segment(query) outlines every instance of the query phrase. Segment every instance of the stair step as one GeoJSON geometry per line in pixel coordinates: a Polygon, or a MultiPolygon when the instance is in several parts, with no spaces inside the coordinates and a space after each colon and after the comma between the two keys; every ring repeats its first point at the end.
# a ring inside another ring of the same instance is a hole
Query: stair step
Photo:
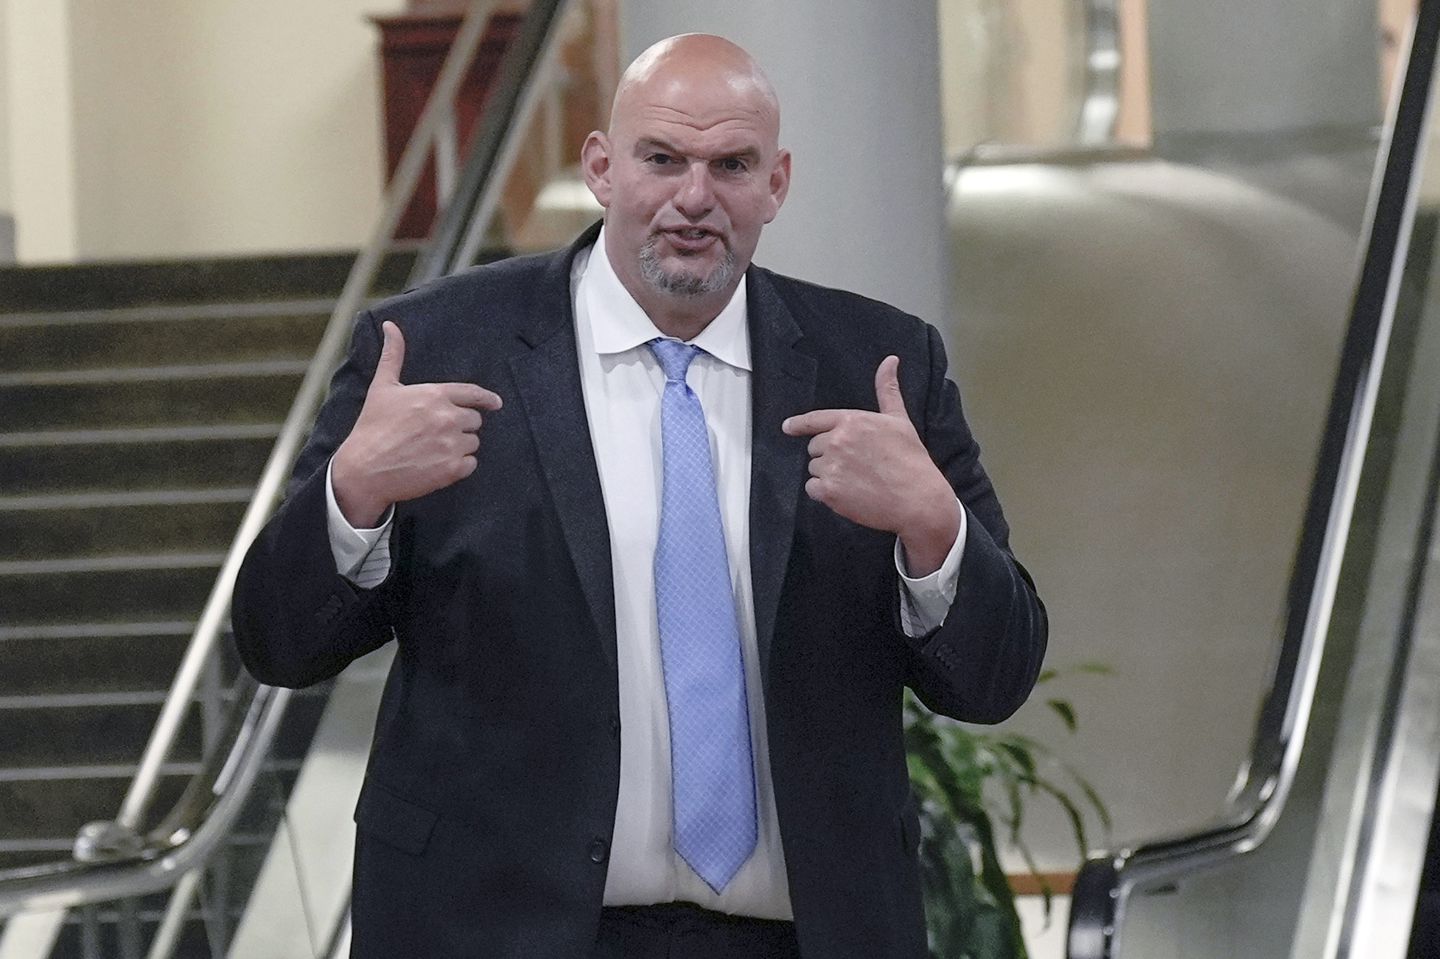
{"type": "MultiPolygon", "coordinates": [[[[0,714],[0,767],[72,766],[134,762],[141,756],[160,711],[160,702],[136,704],[28,710],[9,709],[0,714]]],[[[182,723],[171,758],[177,761],[196,761],[202,752],[199,710],[191,707],[182,723]]]]}
{"type": "Polygon", "coordinates": [[[229,361],[297,360],[312,356],[334,304],[323,299],[274,303],[110,310],[57,315],[27,314],[0,316],[0,372],[90,369],[118,366],[176,364],[224,358],[229,361]]]}
{"type": "Polygon", "coordinates": [[[5,664],[0,673],[0,697],[33,694],[53,695],[89,692],[109,692],[160,687],[170,682],[193,633],[193,622],[177,621],[168,623],[92,624],[64,629],[0,630],[0,658],[5,664]]]}
{"type": "MultiPolygon", "coordinates": [[[[62,791],[66,782],[88,789],[86,782],[76,777],[87,768],[105,765],[123,768],[140,760],[161,708],[162,695],[154,702],[98,706],[81,705],[44,709],[6,709],[0,712],[0,767],[6,767],[0,786],[14,788],[24,775],[37,776],[62,791]]],[[[276,760],[300,759],[329,697],[319,691],[292,697],[271,753],[276,760]]],[[[199,704],[188,709],[169,759],[175,763],[198,762],[202,753],[199,704]]],[[[44,830],[31,828],[15,835],[46,835],[44,830]]]]}
{"type": "MultiPolygon", "coordinates": [[[[47,267],[0,267],[0,312],[68,311],[184,303],[236,302],[337,296],[354,262],[356,253],[346,251],[298,256],[234,257],[174,262],[119,262],[47,267]]],[[[386,257],[375,286],[379,291],[398,291],[404,284],[414,260],[414,252],[395,252],[386,257]]]]}
{"type": "Polygon", "coordinates": [[[227,363],[184,366],[0,374],[0,431],[135,427],[151,425],[198,425],[272,422],[283,417],[291,405],[309,361],[281,360],[251,363],[227,363]]]}
{"type": "Polygon", "coordinates": [[[203,489],[0,497],[0,562],[38,556],[79,558],[85,556],[133,555],[149,552],[187,552],[220,550],[229,546],[254,490],[246,486],[203,489]]]}
{"type": "MultiPolygon", "coordinates": [[[[69,777],[0,780],[0,862],[4,856],[29,854],[22,844],[75,836],[87,822],[112,820],[120,810],[135,773],[135,765],[75,767],[69,777]]],[[[282,805],[298,775],[301,759],[268,760],[257,781],[255,797],[243,808],[234,828],[243,834],[266,834],[274,827],[276,804],[282,805]]],[[[188,783],[201,767],[196,762],[166,764],[150,808],[150,821],[156,821],[173,807],[188,783]]],[[[57,770],[29,770],[29,775],[38,776],[57,770]]],[[[40,856],[38,862],[59,858],[51,854],[40,856]]],[[[27,770],[11,770],[6,775],[25,775],[27,770]]]]}
{"type": "Polygon", "coordinates": [[[83,620],[87,622],[173,620],[196,616],[213,588],[223,556],[217,553],[109,557],[89,560],[0,561],[0,623],[15,626],[43,626],[83,620]]]}
{"type": "Polygon", "coordinates": [[[201,488],[253,483],[258,477],[281,429],[277,421],[249,424],[37,431],[0,435],[0,490],[6,495],[43,495],[137,489],[201,488]]]}
{"type": "MultiPolygon", "coordinates": [[[[29,851],[8,846],[38,839],[75,836],[85,823],[114,819],[134,778],[140,749],[127,762],[63,767],[12,767],[0,779],[0,864],[12,855],[30,855],[29,851]]],[[[269,834],[300,772],[304,754],[325,707],[325,695],[308,695],[293,698],[275,740],[274,758],[266,760],[234,827],[241,834],[269,834]]],[[[172,808],[201,765],[192,760],[166,763],[146,820],[154,824],[172,808]]],[[[354,801],[354,796],[337,796],[337,809],[354,801]]]]}
{"type": "MultiPolygon", "coordinates": [[[[0,781],[0,840],[10,842],[37,837],[74,837],[82,826],[89,822],[114,819],[120,809],[134,774],[134,764],[127,766],[94,766],[84,770],[98,774],[81,778],[34,779],[23,781],[0,781]]],[[[173,807],[198,767],[195,763],[166,765],[157,786],[152,809],[167,810],[173,807]]],[[[0,853],[0,864],[12,857],[31,854],[21,849],[0,853]]],[[[60,857],[50,854],[36,854],[31,861],[50,861],[60,857]]]]}

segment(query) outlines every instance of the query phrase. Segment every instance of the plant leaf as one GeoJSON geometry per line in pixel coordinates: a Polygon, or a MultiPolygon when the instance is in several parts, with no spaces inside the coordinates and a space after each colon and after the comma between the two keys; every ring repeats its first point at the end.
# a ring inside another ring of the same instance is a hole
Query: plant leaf
{"type": "Polygon", "coordinates": [[[1021,743],[1006,740],[996,742],[997,750],[1013,761],[1020,770],[1024,778],[1035,778],[1037,765],[1031,750],[1021,743]]]}
{"type": "Polygon", "coordinates": [[[1076,715],[1073,707],[1068,701],[1053,698],[1047,700],[1047,704],[1060,718],[1069,732],[1073,734],[1077,731],[1076,715]]]}
{"type": "Polygon", "coordinates": [[[1107,834],[1113,830],[1113,823],[1107,807],[1092,784],[1087,779],[1072,768],[1067,766],[1067,770],[1072,778],[1082,791],[1091,806],[1095,811],[1103,827],[1107,834]]]}

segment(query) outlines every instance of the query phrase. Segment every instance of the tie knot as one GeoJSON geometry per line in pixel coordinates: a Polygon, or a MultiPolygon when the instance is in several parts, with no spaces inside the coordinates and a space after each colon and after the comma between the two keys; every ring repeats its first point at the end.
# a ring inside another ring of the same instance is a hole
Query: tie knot
{"type": "Polygon", "coordinates": [[[685,384],[689,364],[701,351],[699,347],[672,340],[658,338],[650,341],[648,345],[663,370],[668,382],[685,384]]]}

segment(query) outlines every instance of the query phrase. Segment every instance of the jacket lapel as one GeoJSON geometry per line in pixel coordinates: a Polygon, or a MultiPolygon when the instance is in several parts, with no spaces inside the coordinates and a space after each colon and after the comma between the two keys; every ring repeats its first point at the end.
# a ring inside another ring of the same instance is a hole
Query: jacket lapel
{"type": "Polygon", "coordinates": [[[780,427],[784,419],[812,409],[816,375],[816,359],[796,349],[803,332],[769,280],[767,270],[750,269],[747,298],[752,351],[752,453],[750,507],[750,554],[758,649],[763,676],[768,680],[770,656],[779,602],[790,555],[797,508],[807,473],[807,440],[784,435],[780,427]]]}
{"type": "Polygon", "coordinates": [[[578,360],[570,285],[570,267],[576,253],[595,241],[598,224],[581,236],[566,254],[553,257],[529,305],[519,336],[530,349],[511,358],[510,366],[534,440],[539,460],[580,584],[606,658],[613,668],[617,659],[613,576],[606,514],[584,403],[578,360]]]}

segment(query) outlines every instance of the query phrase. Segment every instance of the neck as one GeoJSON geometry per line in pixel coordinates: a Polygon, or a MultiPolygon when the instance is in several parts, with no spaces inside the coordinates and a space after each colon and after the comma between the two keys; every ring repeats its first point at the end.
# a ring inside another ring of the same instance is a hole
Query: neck
{"type": "Polygon", "coordinates": [[[723,308],[723,303],[717,307],[692,311],[688,310],[664,309],[674,304],[658,304],[648,303],[637,298],[639,303],[658,330],[667,336],[686,341],[694,339],[711,323],[723,308]]]}
{"type": "Polygon", "coordinates": [[[724,290],[698,297],[685,297],[661,292],[652,288],[642,280],[637,281],[634,287],[628,278],[620,276],[622,283],[659,331],[668,336],[687,341],[699,335],[723,310],[733,297],[743,274],[724,290]]]}

